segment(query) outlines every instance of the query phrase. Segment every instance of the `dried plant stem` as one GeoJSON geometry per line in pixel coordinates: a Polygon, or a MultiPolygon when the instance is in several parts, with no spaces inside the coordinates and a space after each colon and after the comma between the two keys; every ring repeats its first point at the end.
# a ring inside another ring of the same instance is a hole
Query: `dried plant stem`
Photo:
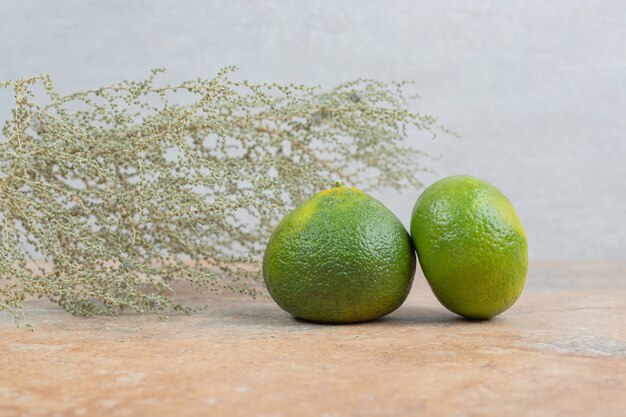
{"type": "Polygon", "coordinates": [[[228,78],[234,67],[227,67],[210,79],[193,79],[177,85],[158,86],[155,79],[162,70],[157,68],[145,81],[127,81],[61,96],[47,75],[0,83],[0,93],[12,90],[15,102],[11,117],[5,122],[0,141],[0,308],[23,320],[22,305],[27,296],[47,297],[76,315],[116,314],[124,308],[143,313],[190,312],[194,309],[173,301],[173,281],[185,281],[198,290],[232,290],[255,296],[259,257],[278,215],[338,179],[363,188],[421,186],[417,175],[424,155],[408,142],[408,125],[431,133],[438,129],[434,117],[410,111],[404,83],[383,83],[366,79],[346,83],[326,92],[302,85],[258,84],[228,78]]]}

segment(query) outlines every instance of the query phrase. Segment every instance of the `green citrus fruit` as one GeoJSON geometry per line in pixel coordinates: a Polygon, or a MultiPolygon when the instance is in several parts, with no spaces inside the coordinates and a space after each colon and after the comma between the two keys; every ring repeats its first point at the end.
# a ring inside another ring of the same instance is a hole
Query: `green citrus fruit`
{"type": "Polygon", "coordinates": [[[415,253],[410,236],[398,218],[379,201],[357,189],[342,186],[319,192],[286,216],[275,229],[266,248],[263,263],[263,273],[266,286],[271,296],[280,307],[297,318],[319,322],[345,323],[367,321],[387,314],[398,308],[406,298],[411,287],[416,265],[415,253]]]}
{"type": "Polygon", "coordinates": [[[486,319],[497,315],[511,307],[521,294],[526,280],[528,259],[527,239],[522,225],[510,202],[497,188],[486,182],[470,176],[452,176],[441,180],[428,187],[417,200],[412,213],[411,232],[422,270],[436,297],[448,309],[467,318],[486,319]]]}

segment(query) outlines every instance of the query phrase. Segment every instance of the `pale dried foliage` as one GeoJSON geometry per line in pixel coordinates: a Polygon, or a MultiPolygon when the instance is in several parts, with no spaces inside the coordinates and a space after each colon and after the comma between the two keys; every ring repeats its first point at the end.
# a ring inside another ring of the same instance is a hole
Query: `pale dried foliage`
{"type": "Polygon", "coordinates": [[[0,135],[0,310],[10,310],[20,322],[23,302],[29,296],[46,297],[76,315],[116,314],[124,308],[142,313],[192,312],[192,308],[174,301],[173,282],[184,281],[199,290],[231,290],[256,295],[254,282],[259,280],[258,263],[267,239],[281,213],[337,179],[364,189],[418,187],[423,155],[408,143],[407,128],[413,126],[431,133],[438,128],[433,117],[410,111],[405,84],[362,80],[346,83],[326,92],[301,85],[258,84],[230,79],[228,66],[211,79],[195,79],[175,85],[160,85],[154,80],[162,70],[156,69],[146,81],[126,81],[61,97],[47,75],[0,84],[0,95],[14,94],[15,105],[0,135]]]}

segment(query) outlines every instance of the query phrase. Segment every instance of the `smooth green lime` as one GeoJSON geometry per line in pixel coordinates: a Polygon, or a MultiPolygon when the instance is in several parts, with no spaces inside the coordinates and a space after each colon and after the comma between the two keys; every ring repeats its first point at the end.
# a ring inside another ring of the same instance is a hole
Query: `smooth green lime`
{"type": "Polygon", "coordinates": [[[398,218],[379,201],[355,188],[336,187],[316,194],[285,217],[274,230],[266,249],[263,264],[263,273],[266,286],[271,296],[281,308],[298,318],[319,322],[345,323],[367,321],[387,314],[398,308],[406,298],[411,287],[416,265],[415,253],[410,236],[398,218]]]}
{"type": "Polygon", "coordinates": [[[486,182],[470,176],[452,176],[436,182],[425,190],[415,204],[412,215],[411,233],[421,267],[436,297],[448,309],[462,316],[477,319],[486,319],[497,315],[511,307],[521,294],[526,280],[528,259],[527,239],[522,225],[511,203],[497,188],[486,182]]]}

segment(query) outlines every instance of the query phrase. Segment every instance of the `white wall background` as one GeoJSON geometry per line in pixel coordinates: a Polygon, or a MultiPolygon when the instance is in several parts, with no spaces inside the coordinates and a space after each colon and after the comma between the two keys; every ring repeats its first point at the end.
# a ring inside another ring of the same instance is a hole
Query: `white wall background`
{"type": "MultiPolygon", "coordinates": [[[[626,258],[626,1],[563,0],[477,1],[252,1],[155,0],[135,1],[58,1],[0,0],[0,81],[45,72],[52,74],[62,93],[124,79],[144,77],[151,67],[166,66],[172,79],[213,75],[222,65],[237,64],[241,69],[239,76],[256,81],[298,82],[328,86],[360,76],[386,80],[413,79],[423,98],[419,109],[438,115],[444,123],[461,134],[461,138],[422,139],[422,147],[443,157],[431,164],[437,173],[423,178],[428,184],[440,176],[462,173],[472,174],[493,182],[511,198],[527,229],[532,259],[626,258]]],[[[407,222],[418,190],[399,196],[391,191],[377,195],[407,222]]]]}

